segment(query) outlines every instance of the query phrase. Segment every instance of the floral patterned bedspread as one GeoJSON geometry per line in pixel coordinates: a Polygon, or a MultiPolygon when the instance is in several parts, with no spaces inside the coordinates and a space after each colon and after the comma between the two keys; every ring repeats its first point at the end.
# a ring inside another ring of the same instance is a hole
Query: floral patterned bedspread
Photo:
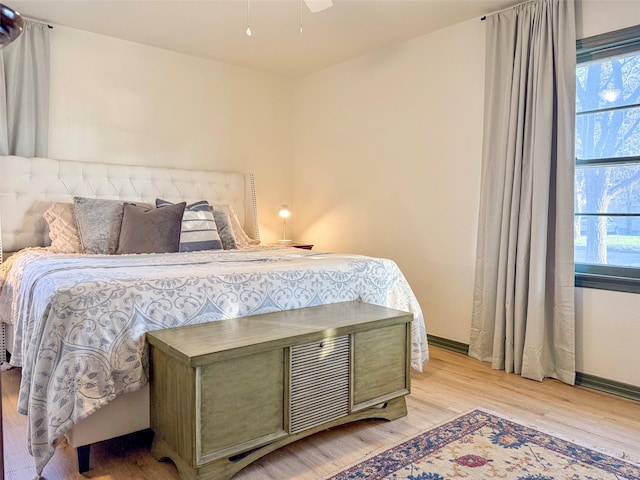
{"type": "Polygon", "coordinates": [[[428,359],[426,332],[420,307],[405,278],[393,261],[356,255],[330,254],[291,248],[253,250],[110,256],[54,254],[42,249],[22,252],[5,275],[0,302],[11,307],[10,317],[6,307],[1,315],[16,326],[11,363],[23,368],[18,407],[19,412],[29,416],[29,445],[39,475],[53,454],[55,440],[80,421],[121,394],[138,390],[147,383],[144,332],[165,328],[343,301],[358,300],[414,313],[412,332],[412,367],[420,371],[428,359]]]}

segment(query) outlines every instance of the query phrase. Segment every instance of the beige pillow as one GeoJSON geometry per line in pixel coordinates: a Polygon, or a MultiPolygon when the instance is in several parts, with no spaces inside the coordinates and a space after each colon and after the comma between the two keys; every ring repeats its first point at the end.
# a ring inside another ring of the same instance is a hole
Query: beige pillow
{"type": "Polygon", "coordinates": [[[74,205],[70,203],[55,202],[44,212],[43,216],[49,227],[49,235],[52,241],[51,246],[53,251],[59,253],[82,253],[82,248],[78,228],[74,212],[74,205]]]}

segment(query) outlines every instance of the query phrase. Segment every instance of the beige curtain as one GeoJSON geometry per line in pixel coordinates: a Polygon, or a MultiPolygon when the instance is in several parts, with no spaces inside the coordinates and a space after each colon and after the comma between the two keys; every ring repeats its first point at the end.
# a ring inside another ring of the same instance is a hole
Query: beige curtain
{"type": "Polygon", "coordinates": [[[49,27],[43,24],[26,21],[24,30],[18,39],[0,51],[0,155],[13,155],[46,157],[48,152],[49,97],[50,67],[49,27]]]}
{"type": "Polygon", "coordinates": [[[487,18],[484,140],[475,283],[469,355],[492,363],[493,368],[506,370],[536,380],[551,376],[573,385],[575,378],[575,327],[574,304],[573,225],[575,90],[576,50],[574,0],[534,0],[487,18]]]}

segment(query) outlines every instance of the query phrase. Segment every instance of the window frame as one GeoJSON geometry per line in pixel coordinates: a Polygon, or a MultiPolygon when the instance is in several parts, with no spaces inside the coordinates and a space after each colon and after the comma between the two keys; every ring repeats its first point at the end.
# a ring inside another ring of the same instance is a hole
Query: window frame
{"type": "MultiPolygon", "coordinates": [[[[636,52],[640,53],[640,25],[577,40],[576,45],[576,52],[577,66],[582,63],[600,60],[613,56],[636,52]]],[[[588,264],[575,262],[575,286],[632,293],[640,293],[640,268],[588,264]]],[[[635,164],[640,162],[640,155],[628,157],[593,159],[575,159],[575,166],[610,166],[618,164],[635,164]]],[[[584,112],[576,113],[576,117],[584,112]]]]}

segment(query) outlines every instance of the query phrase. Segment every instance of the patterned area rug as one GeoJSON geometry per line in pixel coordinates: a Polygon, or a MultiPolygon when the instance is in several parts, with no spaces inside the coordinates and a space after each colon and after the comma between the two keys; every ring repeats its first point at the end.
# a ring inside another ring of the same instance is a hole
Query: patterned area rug
{"type": "Polygon", "coordinates": [[[376,480],[443,480],[463,478],[469,479],[558,480],[640,480],[640,466],[569,442],[481,410],[475,410],[452,421],[433,429],[359,463],[333,476],[329,480],[363,479],[376,480]]]}

